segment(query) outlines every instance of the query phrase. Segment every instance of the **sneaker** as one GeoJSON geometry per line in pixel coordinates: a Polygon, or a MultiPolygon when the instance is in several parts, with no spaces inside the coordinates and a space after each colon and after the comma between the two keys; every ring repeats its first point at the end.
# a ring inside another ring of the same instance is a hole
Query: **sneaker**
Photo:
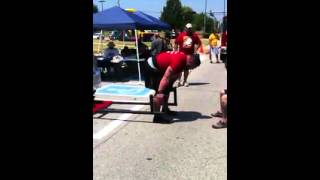
{"type": "Polygon", "coordinates": [[[176,81],[176,86],[179,87],[181,86],[181,82],[180,81],[176,81]]]}
{"type": "Polygon", "coordinates": [[[184,86],[184,82],[179,82],[179,86],[184,86]]]}
{"type": "Polygon", "coordinates": [[[128,67],[127,63],[123,62],[121,66],[122,69],[123,67],[123,69],[128,67]]]}
{"type": "Polygon", "coordinates": [[[105,74],[108,72],[107,69],[108,68],[103,68],[102,73],[105,74]]]}
{"type": "Polygon", "coordinates": [[[211,116],[214,117],[223,117],[223,113],[219,111],[215,112],[217,113],[211,113],[211,116]]]}
{"type": "Polygon", "coordinates": [[[188,81],[187,83],[186,81],[184,84],[185,87],[188,87],[189,85],[188,81]]]}
{"type": "Polygon", "coordinates": [[[177,111],[173,111],[168,108],[167,109],[163,109],[162,112],[164,112],[171,116],[175,116],[179,114],[178,113],[177,111]]]}
{"type": "Polygon", "coordinates": [[[217,119],[217,121],[216,119],[212,125],[212,128],[219,129],[223,128],[227,128],[227,122],[223,122],[221,119],[217,119]]]}

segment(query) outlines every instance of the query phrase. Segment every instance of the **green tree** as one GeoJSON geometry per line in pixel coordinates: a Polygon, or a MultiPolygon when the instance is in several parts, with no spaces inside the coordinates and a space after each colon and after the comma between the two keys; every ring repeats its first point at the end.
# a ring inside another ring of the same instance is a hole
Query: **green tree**
{"type": "Polygon", "coordinates": [[[183,22],[187,23],[191,23],[193,19],[193,15],[196,14],[193,10],[193,9],[187,6],[183,6],[182,9],[182,14],[183,22]]]}
{"type": "Polygon", "coordinates": [[[94,3],[93,6],[93,13],[97,13],[98,11],[98,9],[96,5],[94,3]]]}
{"type": "Polygon", "coordinates": [[[160,18],[162,21],[166,22],[171,25],[171,27],[175,29],[179,29],[183,28],[184,24],[182,16],[182,6],[180,0],[167,0],[166,5],[163,9],[160,18]]]}
{"type": "MultiPolygon", "coordinates": [[[[198,31],[203,30],[204,22],[204,13],[199,13],[201,14],[195,14],[193,17],[193,22],[192,20],[193,28],[194,30],[198,31]]],[[[208,16],[206,16],[206,33],[210,33],[214,30],[219,30],[217,29],[218,27],[218,22],[210,17],[208,16]]]]}

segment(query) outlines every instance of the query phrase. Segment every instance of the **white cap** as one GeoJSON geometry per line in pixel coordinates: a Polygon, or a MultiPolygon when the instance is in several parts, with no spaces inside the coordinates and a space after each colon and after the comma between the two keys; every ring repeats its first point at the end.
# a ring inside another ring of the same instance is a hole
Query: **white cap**
{"type": "Polygon", "coordinates": [[[191,23],[187,23],[189,24],[186,24],[186,28],[192,28],[192,24],[191,23]]]}

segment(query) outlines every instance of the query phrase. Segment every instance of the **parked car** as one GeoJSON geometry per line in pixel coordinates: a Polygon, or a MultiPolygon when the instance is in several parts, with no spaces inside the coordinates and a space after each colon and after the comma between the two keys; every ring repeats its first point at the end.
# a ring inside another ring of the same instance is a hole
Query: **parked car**
{"type": "Polygon", "coordinates": [[[104,35],[100,33],[94,33],[93,35],[93,39],[100,39],[100,35],[103,41],[104,38],[104,35]]]}
{"type": "Polygon", "coordinates": [[[112,40],[116,40],[123,41],[121,40],[128,41],[135,41],[135,36],[131,36],[126,32],[123,36],[123,32],[116,31],[112,31],[109,35],[109,39],[112,40]]]}

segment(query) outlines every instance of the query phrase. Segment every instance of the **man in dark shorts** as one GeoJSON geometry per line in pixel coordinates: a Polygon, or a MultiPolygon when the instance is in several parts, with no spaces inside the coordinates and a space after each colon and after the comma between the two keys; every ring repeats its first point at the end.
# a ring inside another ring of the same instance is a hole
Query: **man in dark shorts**
{"type": "MultiPolygon", "coordinates": [[[[163,52],[149,58],[146,63],[145,72],[145,85],[147,88],[154,89],[156,93],[153,100],[154,102],[153,106],[155,112],[159,112],[162,105],[162,111],[169,115],[173,115],[177,113],[170,111],[167,105],[170,91],[174,83],[179,77],[180,73],[187,69],[192,69],[200,65],[200,59],[199,54],[186,55],[186,54],[182,52],[172,51],[166,51],[168,52],[163,52]]],[[[160,114],[155,114],[154,118],[154,122],[165,122],[170,123],[170,121],[166,119],[160,114]]]]}

